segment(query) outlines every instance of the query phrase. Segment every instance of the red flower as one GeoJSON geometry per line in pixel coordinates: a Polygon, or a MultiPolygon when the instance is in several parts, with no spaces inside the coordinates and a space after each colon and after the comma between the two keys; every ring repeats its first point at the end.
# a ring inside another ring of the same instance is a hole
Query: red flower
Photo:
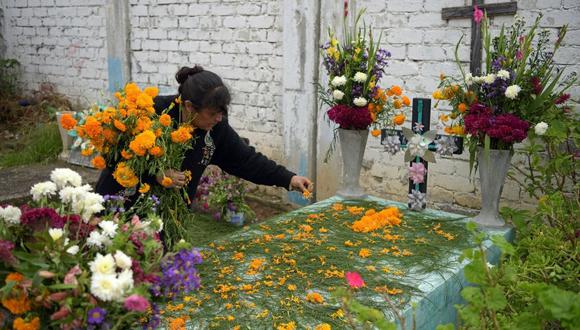
{"type": "Polygon", "coordinates": [[[567,94],[562,94],[553,102],[556,104],[560,104],[564,103],[568,100],[570,99],[570,94],[569,94],[565,93],[567,94]]]}
{"type": "Polygon", "coordinates": [[[365,129],[372,123],[372,119],[367,106],[363,107],[351,107],[344,105],[336,105],[328,110],[327,114],[330,120],[338,124],[340,128],[347,129],[365,129]]]}
{"type": "Polygon", "coordinates": [[[531,82],[535,96],[541,94],[543,87],[541,83],[541,80],[536,76],[535,76],[531,78],[531,82]]]}

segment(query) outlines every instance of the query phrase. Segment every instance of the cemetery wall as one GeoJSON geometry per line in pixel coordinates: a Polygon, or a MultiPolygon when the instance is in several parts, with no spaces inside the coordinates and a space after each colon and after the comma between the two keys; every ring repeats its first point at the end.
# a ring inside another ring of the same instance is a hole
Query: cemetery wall
{"type": "MultiPolygon", "coordinates": [[[[220,74],[233,91],[233,102],[230,112],[231,123],[261,151],[276,160],[284,162],[285,152],[292,146],[285,146],[284,130],[288,123],[282,114],[283,74],[296,69],[285,65],[283,48],[284,0],[245,1],[241,0],[129,0],[131,77],[141,85],[158,85],[163,93],[173,93],[176,89],[174,74],[181,65],[199,64],[220,74]]],[[[108,85],[106,34],[106,0],[2,0],[4,16],[3,26],[7,49],[6,56],[18,59],[23,67],[23,84],[28,90],[36,89],[41,82],[47,81],[55,84],[59,91],[87,104],[103,97],[108,85]]],[[[465,46],[460,51],[460,58],[465,61],[469,54],[470,19],[441,20],[441,8],[468,5],[469,0],[414,0],[402,1],[380,0],[360,0],[351,9],[367,7],[366,21],[383,32],[384,43],[394,56],[383,84],[397,83],[402,85],[410,97],[429,97],[437,84],[440,72],[450,75],[458,73],[452,57],[455,43],[463,33],[465,46]]],[[[469,178],[468,154],[440,159],[429,167],[428,189],[430,201],[441,206],[454,204],[461,207],[474,208],[479,207],[478,182],[469,178]]],[[[580,71],[580,3],[575,0],[519,0],[518,13],[530,22],[536,14],[543,13],[542,26],[555,30],[563,24],[570,24],[567,40],[558,57],[558,61],[568,65],[570,71],[580,71]]],[[[362,183],[370,194],[405,201],[407,188],[406,172],[402,156],[389,156],[382,151],[379,140],[370,137],[363,165],[362,183]]],[[[508,181],[503,196],[510,205],[530,205],[531,201],[519,190],[514,182],[508,181]]],[[[503,23],[511,24],[513,17],[493,18],[493,26],[497,28],[503,23]]],[[[580,88],[578,83],[570,92],[578,102],[580,88]]],[[[432,113],[432,128],[436,123],[441,108],[432,113]]],[[[326,26],[320,26],[321,36],[326,38],[326,26]]],[[[334,6],[335,1],[323,1],[323,6],[334,6]]],[[[486,3],[502,2],[498,0],[487,0],[486,3]]]]}

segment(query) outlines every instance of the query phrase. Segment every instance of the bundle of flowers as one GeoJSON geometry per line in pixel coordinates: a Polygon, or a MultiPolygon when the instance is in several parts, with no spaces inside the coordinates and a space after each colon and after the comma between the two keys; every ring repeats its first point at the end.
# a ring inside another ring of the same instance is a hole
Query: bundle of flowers
{"type": "Polygon", "coordinates": [[[547,127],[545,122],[564,111],[561,107],[571,96],[565,92],[571,87],[575,80],[573,75],[563,78],[563,71],[554,64],[554,56],[559,48],[567,30],[567,25],[561,29],[555,42],[551,44],[549,31],[537,31],[541,16],[526,31],[524,19],[517,17],[513,25],[506,29],[502,28],[498,36],[492,38],[489,29],[489,19],[480,9],[474,8],[474,19],[481,24],[485,54],[484,73],[480,75],[465,73],[459,64],[463,78],[457,80],[442,75],[439,88],[432,94],[436,100],[447,100],[453,107],[451,114],[443,116],[443,122],[451,120],[445,132],[461,135],[465,132],[473,136],[472,150],[478,145],[496,149],[511,149],[514,144],[527,138],[529,127],[538,127],[537,131],[544,133],[547,127]]]}
{"type": "Polygon", "coordinates": [[[329,31],[330,41],[321,47],[322,51],[323,63],[329,78],[328,86],[320,88],[320,99],[331,108],[326,112],[329,119],[337,124],[340,129],[366,129],[371,126],[378,127],[392,126],[395,121],[402,124],[404,120],[403,108],[410,105],[410,99],[404,95],[402,90],[398,85],[387,89],[379,87],[379,83],[384,73],[391,55],[389,51],[380,48],[380,35],[377,42],[373,38],[372,29],[361,28],[357,28],[358,23],[364,11],[361,11],[357,17],[354,28],[347,28],[344,32],[344,38],[340,43],[336,38],[333,31],[329,31]]]}
{"type": "Polygon", "coordinates": [[[181,251],[164,255],[159,233],[163,226],[162,220],[151,211],[145,219],[134,216],[128,219],[124,213],[106,213],[107,204],[102,196],[91,191],[91,187],[83,184],[79,174],[69,169],[56,169],[51,174],[51,181],[37,183],[31,189],[32,203],[18,207],[9,205],[0,208],[0,273],[2,277],[0,292],[0,328],[29,329],[51,328],[72,329],[124,329],[142,325],[156,329],[160,319],[156,301],[160,301],[162,297],[189,292],[199,287],[199,277],[194,266],[201,262],[200,254],[184,243],[177,247],[181,251]]]}
{"type": "Polygon", "coordinates": [[[254,213],[245,200],[246,194],[248,189],[246,183],[242,179],[232,176],[217,168],[212,167],[207,169],[205,173],[200,180],[196,194],[195,201],[197,208],[203,212],[211,213],[215,220],[224,220],[231,223],[235,214],[243,214],[246,219],[254,217],[254,213]]]}
{"type": "MultiPolygon", "coordinates": [[[[168,113],[175,105],[175,103],[158,115],[154,108],[153,98],[157,96],[159,90],[155,87],[146,87],[143,91],[135,83],[128,83],[122,92],[114,93],[118,101],[117,106],[101,107],[94,107],[81,124],[69,115],[62,116],[61,123],[65,129],[74,130],[79,137],[85,139],[82,154],[87,156],[97,154],[92,160],[92,164],[99,169],[109,168],[114,169],[113,176],[118,183],[126,189],[125,195],[134,195],[138,190],[140,194],[156,193],[165,199],[160,210],[162,216],[168,220],[175,220],[167,223],[168,237],[169,244],[182,238],[183,232],[173,213],[164,208],[168,204],[175,205],[183,200],[189,200],[184,189],[180,191],[174,189],[168,190],[161,194],[158,188],[151,190],[154,177],[163,175],[168,169],[180,169],[187,150],[192,148],[193,126],[176,123],[168,113]]],[[[162,185],[167,188],[172,187],[173,183],[169,177],[163,176],[162,185]]]]}

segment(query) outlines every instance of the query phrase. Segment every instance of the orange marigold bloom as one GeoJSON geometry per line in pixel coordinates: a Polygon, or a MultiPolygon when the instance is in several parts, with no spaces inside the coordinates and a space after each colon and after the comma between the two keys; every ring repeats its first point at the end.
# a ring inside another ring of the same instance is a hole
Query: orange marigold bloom
{"type": "Polygon", "coordinates": [[[375,129],[371,131],[371,133],[373,137],[377,137],[381,135],[381,130],[379,129],[375,129]]]}
{"type": "Polygon", "coordinates": [[[125,162],[119,162],[113,174],[116,181],[124,187],[127,188],[133,187],[137,185],[139,181],[138,177],[135,174],[131,168],[127,166],[125,162]]]}
{"type": "Polygon", "coordinates": [[[119,92],[115,92],[114,95],[119,101],[123,99],[123,97],[121,93],[119,92]]]}
{"type": "Polygon", "coordinates": [[[308,302],[320,304],[324,303],[324,297],[318,293],[314,292],[310,292],[312,293],[308,293],[306,299],[308,302]]]}
{"type": "MultiPolygon", "coordinates": [[[[146,154],[147,150],[147,149],[142,148],[142,146],[135,140],[134,140],[129,143],[129,148],[135,155],[139,156],[143,156],[146,154]]],[[[128,157],[127,159],[129,159],[128,157]]]]}
{"type": "Polygon", "coordinates": [[[400,96],[402,94],[402,90],[400,86],[394,85],[390,88],[391,92],[395,95],[400,96]]]}
{"type": "Polygon", "coordinates": [[[393,123],[396,125],[401,125],[405,122],[406,116],[403,114],[397,114],[393,119],[393,123]]]}
{"type": "Polygon", "coordinates": [[[368,249],[364,248],[359,251],[359,256],[362,258],[366,258],[371,256],[371,251],[368,249]]]}
{"type": "Polygon", "coordinates": [[[436,89],[432,94],[433,99],[440,100],[444,99],[443,96],[443,94],[441,90],[440,89],[436,89]]]}
{"type": "Polygon", "coordinates": [[[30,302],[29,301],[25,294],[21,293],[15,297],[7,298],[1,301],[2,305],[13,314],[16,315],[23,314],[31,310],[30,302]]]}
{"type": "Polygon", "coordinates": [[[393,101],[393,105],[395,109],[400,109],[402,106],[403,105],[402,100],[397,98],[393,101]]]}
{"type": "Polygon", "coordinates": [[[150,189],[150,185],[146,183],[144,184],[142,184],[139,190],[139,193],[143,194],[147,193],[150,189]]]}
{"type": "Polygon", "coordinates": [[[150,129],[152,125],[150,118],[146,117],[142,117],[138,118],[134,132],[134,134],[150,129]]]}
{"type": "Polygon", "coordinates": [[[465,134],[464,127],[462,126],[454,126],[453,129],[453,134],[458,135],[463,135],[465,134]]]}
{"type": "Polygon", "coordinates": [[[147,87],[144,89],[144,93],[148,94],[150,97],[155,98],[159,93],[159,89],[156,87],[147,87]]]}
{"type": "Polygon", "coordinates": [[[181,126],[176,130],[172,132],[171,133],[171,138],[172,142],[177,143],[183,143],[191,139],[192,138],[191,131],[192,133],[192,128],[188,126],[181,126]]]}
{"type": "Polygon", "coordinates": [[[151,96],[147,94],[143,93],[140,93],[137,98],[136,103],[139,108],[145,109],[149,107],[153,106],[153,100],[151,96]]]}
{"type": "Polygon", "coordinates": [[[114,120],[114,125],[119,131],[124,132],[126,131],[126,125],[122,122],[118,120],[114,120]]]}
{"type": "Polygon", "coordinates": [[[14,320],[13,325],[13,329],[16,330],[36,330],[40,329],[40,321],[39,317],[36,317],[29,322],[19,317],[14,320]]]}
{"type": "Polygon", "coordinates": [[[94,117],[89,115],[86,119],[84,126],[84,129],[87,135],[92,139],[96,139],[101,138],[102,132],[103,132],[103,128],[101,127],[101,123],[94,117]]]}
{"type": "Polygon", "coordinates": [[[116,134],[110,128],[106,128],[104,129],[103,130],[103,136],[107,142],[111,143],[115,140],[116,136],[116,134]]]}
{"type": "Polygon", "coordinates": [[[453,134],[453,128],[449,126],[448,126],[444,127],[444,129],[445,133],[449,134],[453,134]]]}
{"type": "Polygon", "coordinates": [[[332,330],[331,325],[327,323],[323,323],[318,325],[315,327],[315,330],[332,330]]]}
{"type": "Polygon", "coordinates": [[[186,322],[184,318],[180,317],[179,317],[171,320],[169,324],[169,329],[172,330],[185,330],[186,328],[186,322]]]}
{"type": "Polygon", "coordinates": [[[127,97],[127,98],[131,98],[136,99],[136,98],[141,92],[140,88],[134,83],[128,83],[125,87],[125,93],[127,97]]]}
{"type": "Polygon", "coordinates": [[[24,280],[24,276],[22,274],[13,272],[14,273],[10,273],[6,276],[5,281],[8,284],[9,281],[13,281],[19,283],[23,281],[24,280]]]}
{"type": "Polygon", "coordinates": [[[167,114],[163,114],[159,117],[159,121],[162,126],[167,127],[170,125],[171,125],[171,117],[167,114]]]}
{"type": "Polygon", "coordinates": [[[81,151],[81,155],[87,157],[92,155],[94,151],[94,148],[90,147],[89,147],[85,149],[82,149],[81,151]]]}
{"type": "Polygon", "coordinates": [[[132,158],[134,156],[131,153],[126,150],[122,150],[121,152],[121,156],[125,159],[128,160],[132,158]]]}
{"type": "Polygon", "coordinates": [[[406,106],[410,106],[411,102],[409,98],[410,97],[404,96],[402,97],[403,103],[406,106]]]}
{"type": "Polygon", "coordinates": [[[156,157],[160,157],[164,154],[164,150],[160,147],[159,146],[155,146],[149,150],[149,153],[154,156],[156,157]]]}
{"type": "Polygon", "coordinates": [[[172,185],[173,181],[171,178],[164,176],[161,183],[163,187],[168,187],[172,185]]]}
{"type": "Polygon", "coordinates": [[[457,108],[460,113],[464,113],[467,109],[467,105],[464,103],[460,103],[457,108]]]}
{"type": "Polygon", "coordinates": [[[137,135],[130,143],[129,147],[134,153],[140,156],[144,156],[147,150],[148,150],[155,146],[156,138],[155,134],[151,130],[147,130],[137,135]]]}
{"type": "Polygon", "coordinates": [[[104,158],[101,155],[97,155],[99,156],[94,157],[91,162],[94,167],[101,170],[105,168],[106,168],[106,162],[104,158]]]}
{"type": "Polygon", "coordinates": [[[77,122],[71,114],[67,113],[66,113],[62,115],[60,121],[63,128],[67,130],[71,130],[72,129],[76,126],[77,122]]]}

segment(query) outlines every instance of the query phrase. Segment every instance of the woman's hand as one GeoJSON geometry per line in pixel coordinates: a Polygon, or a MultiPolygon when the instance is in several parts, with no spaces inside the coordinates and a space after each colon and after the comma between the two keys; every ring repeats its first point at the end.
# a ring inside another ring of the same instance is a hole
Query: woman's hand
{"type": "Polygon", "coordinates": [[[296,175],[291,178],[290,186],[291,190],[296,190],[302,192],[306,190],[310,191],[313,189],[313,185],[311,181],[307,178],[302,176],[298,176],[296,175]]]}
{"type": "Polygon", "coordinates": [[[159,184],[163,186],[163,181],[164,177],[169,177],[172,181],[171,185],[167,186],[167,188],[182,188],[186,183],[186,177],[184,173],[176,170],[169,169],[164,171],[157,174],[156,179],[159,184]]]}

